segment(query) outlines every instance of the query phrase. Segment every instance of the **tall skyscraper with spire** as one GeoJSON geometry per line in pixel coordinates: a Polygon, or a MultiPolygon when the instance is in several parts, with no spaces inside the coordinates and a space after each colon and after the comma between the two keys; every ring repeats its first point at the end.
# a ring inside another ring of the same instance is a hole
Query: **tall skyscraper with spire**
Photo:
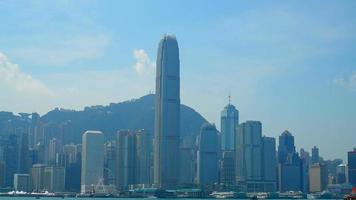
{"type": "Polygon", "coordinates": [[[239,123],[239,113],[235,106],[231,104],[231,97],[229,94],[229,103],[224,108],[221,112],[221,130],[222,142],[221,146],[223,151],[234,151],[235,149],[235,136],[237,127],[239,123]]]}
{"type": "Polygon", "coordinates": [[[179,50],[177,41],[174,35],[165,34],[160,41],[158,49],[156,67],[156,93],[155,112],[154,159],[154,182],[157,187],[165,189],[176,189],[178,184],[179,149],[180,129],[180,73],[179,50]]]}

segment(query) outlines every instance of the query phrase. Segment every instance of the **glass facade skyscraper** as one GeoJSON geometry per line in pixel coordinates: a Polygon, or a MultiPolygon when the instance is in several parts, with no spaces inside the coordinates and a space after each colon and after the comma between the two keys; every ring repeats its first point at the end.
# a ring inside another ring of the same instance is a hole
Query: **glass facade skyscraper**
{"type": "Polygon", "coordinates": [[[179,50],[177,41],[175,36],[166,34],[162,38],[159,43],[158,51],[157,55],[156,84],[155,121],[154,150],[154,182],[157,187],[165,189],[176,189],[178,184],[178,174],[179,158],[176,157],[179,156],[180,123],[180,73],[179,50]]]}
{"type": "Polygon", "coordinates": [[[223,151],[234,151],[235,149],[235,139],[236,129],[239,123],[239,113],[235,106],[231,104],[230,105],[230,101],[229,104],[225,106],[223,110],[221,112],[221,147],[223,151]]]}

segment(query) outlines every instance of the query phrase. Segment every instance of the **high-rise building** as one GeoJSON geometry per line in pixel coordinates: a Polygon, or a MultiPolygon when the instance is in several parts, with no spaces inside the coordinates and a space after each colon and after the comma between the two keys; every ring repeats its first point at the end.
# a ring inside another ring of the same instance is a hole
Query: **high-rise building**
{"type": "Polygon", "coordinates": [[[116,185],[116,164],[117,166],[116,155],[117,151],[116,148],[116,142],[114,141],[108,141],[105,143],[104,169],[104,181],[105,185],[116,185]]]}
{"type": "Polygon", "coordinates": [[[356,186],[356,149],[355,147],[353,151],[349,151],[348,154],[348,172],[349,182],[352,186],[356,186]]]}
{"type": "Polygon", "coordinates": [[[140,130],[135,133],[136,141],[136,151],[135,149],[136,155],[136,181],[134,181],[138,184],[150,184],[151,182],[151,171],[152,161],[151,157],[153,145],[152,147],[152,138],[150,134],[145,130],[140,130]]]}
{"type": "Polygon", "coordinates": [[[53,192],[64,192],[65,190],[65,168],[63,167],[58,167],[52,166],[50,167],[46,167],[44,173],[45,173],[44,186],[46,190],[46,191],[53,192]]]}
{"type": "Polygon", "coordinates": [[[219,151],[218,138],[217,131],[215,125],[209,124],[202,125],[199,137],[199,141],[197,157],[197,183],[202,186],[212,185],[218,182],[219,176],[218,177],[219,169],[218,165],[219,159],[219,151]]]}
{"type": "Polygon", "coordinates": [[[224,108],[221,112],[221,147],[223,151],[234,151],[235,149],[235,139],[236,129],[239,123],[239,113],[235,106],[230,103],[230,95],[229,98],[229,103],[224,108]]]}
{"type": "Polygon", "coordinates": [[[82,154],[81,187],[81,193],[89,193],[93,191],[93,187],[103,182],[104,160],[104,136],[102,132],[98,131],[86,131],[82,137],[82,154]]]}
{"type": "Polygon", "coordinates": [[[77,158],[76,145],[72,144],[68,144],[63,146],[63,152],[65,156],[66,164],[66,166],[71,165],[69,164],[75,163],[77,162],[77,158]]]}
{"type": "Polygon", "coordinates": [[[117,148],[117,160],[116,181],[117,181],[116,185],[119,190],[124,190],[128,189],[128,186],[131,185],[135,184],[135,178],[136,172],[135,174],[136,161],[135,156],[136,154],[135,149],[136,151],[135,140],[135,135],[131,132],[128,130],[120,130],[117,134],[117,142],[116,140],[117,148]]]}
{"type": "Polygon", "coordinates": [[[315,145],[312,149],[311,163],[312,165],[318,163],[319,163],[319,150],[315,145]]]}
{"type": "Polygon", "coordinates": [[[262,180],[262,162],[261,164],[262,158],[261,152],[262,144],[262,126],[261,122],[257,121],[246,121],[248,122],[241,123],[238,127],[236,139],[236,175],[238,183],[241,182],[245,182],[249,180],[262,180]]]}
{"type": "Polygon", "coordinates": [[[309,180],[310,186],[309,191],[312,192],[319,192],[323,191],[327,189],[328,179],[328,173],[325,164],[317,163],[310,166],[309,175],[309,180]]]}
{"type": "Polygon", "coordinates": [[[14,174],[14,191],[18,191],[29,192],[31,191],[30,179],[30,175],[28,174],[14,174]]]}
{"type": "Polygon", "coordinates": [[[279,162],[278,167],[278,188],[280,192],[293,191],[303,191],[303,184],[304,183],[303,178],[306,175],[303,175],[303,164],[295,148],[294,141],[294,137],[289,131],[285,131],[279,136],[278,157],[279,162]]]}
{"type": "Polygon", "coordinates": [[[31,174],[32,186],[33,191],[37,192],[41,192],[45,190],[45,171],[46,165],[42,164],[36,164],[32,166],[31,174]]]}
{"type": "Polygon", "coordinates": [[[339,184],[343,184],[347,183],[347,165],[343,164],[341,164],[336,167],[336,183],[339,184]]]}
{"type": "Polygon", "coordinates": [[[55,139],[57,138],[53,138],[49,141],[48,154],[48,164],[52,166],[56,165],[56,162],[57,156],[60,152],[60,146],[61,148],[59,140],[55,139]]]}
{"type": "Polygon", "coordinates": [[[292,160],[296,151],[294,143],[294,137],[290,132],[286,130],[279,137],[278,156],[278,162],[280,163],[284,163],[289,162],[289,163],[293,162],[292,160]]]}
{"type": "Polygon", "coordinates": [[[184,136],[181,138],[180,147],[180,157],[179,166],[180,164],[179,171],[180,169],[179,175],[179,179],[180,177],[179,183],[184,187],[189,187],[193,185],[195,181],[196,175],[197,156],[197,152],[196,137],[192,135],[188,136],[184,136]]]}
{"type": "Polygon", "coordinates": [[[235,152],[233,151],[223,151],[222,154],[222,158],[220,162],[220,183],[224,185],[224,186],[228,188],[232,186],[235,186],[236,182],[235,167],[235,152]]]}
{"type": "Polygon", "coordinates": [[[156,85],[155,121],[154,150],[154,182],[157,187],[168,189],[176,189],[178,185],[179,150],[180,128],[180,68],[178,44],[175,36],[166,34],[160,41],[157,54],[156,85]]]}
{"type": "Polygon", "coordinates": [[[276,189],[277,173],[277,168],[276,147],[276,143],[275,139],[276,138],[263,136],[262,139],[262,171],[263,181],[268,182],[270,183],[269,188],[265,190],[267,191],[272,192],[275,192],[277,188],[276,189]]]}

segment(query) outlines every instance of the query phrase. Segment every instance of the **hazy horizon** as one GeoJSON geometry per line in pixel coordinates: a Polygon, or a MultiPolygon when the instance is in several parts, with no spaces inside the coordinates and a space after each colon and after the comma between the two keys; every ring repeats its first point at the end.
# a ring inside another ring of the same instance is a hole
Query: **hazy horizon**
{"type": "Polygon", "coordinates": [[[4,19],[0,34],[0,110],[15,112],[37,112],[44,114],[56,107],[76,110],[93,105],[105,105],[141,97],[155,90],[155,70],[158,42],[164,33],[172,33],[176,35],[180,49],[181,89],[181,103],[190,106],[220,129],[220,112],[228,102],[228,94],[232,96],[231,102],[240,111],[240,123],[249,120],[257,120],[262,122],[264,135],[278,137],[285,129],[294,134],[297,148],[305,148],[308,152],[315,145],[320,148],[320,155],[326,159],[341,158],[345,160],[347,152],[356,146],[353,140],[356,130],[356,22],[356,1],[339,1],[335,2],[315,1],[275,1],[267,3],[262,1],[247,2],[231,1],[218,2],[208,1],[170,1],[169,5],[156,1],[92,1],[61,1],[57,2],[41,1],[0,1],[0,17],[4,19]]]}

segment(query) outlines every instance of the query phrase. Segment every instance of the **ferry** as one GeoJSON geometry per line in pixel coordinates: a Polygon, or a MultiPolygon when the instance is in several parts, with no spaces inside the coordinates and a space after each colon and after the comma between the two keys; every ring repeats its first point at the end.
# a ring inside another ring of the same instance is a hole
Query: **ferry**
{"type": "Polygon", "coordinates": [[[352,191],[349,195],[345,196],[344,200],[356,200],[356,187],[353,187],[352,191]]]}

